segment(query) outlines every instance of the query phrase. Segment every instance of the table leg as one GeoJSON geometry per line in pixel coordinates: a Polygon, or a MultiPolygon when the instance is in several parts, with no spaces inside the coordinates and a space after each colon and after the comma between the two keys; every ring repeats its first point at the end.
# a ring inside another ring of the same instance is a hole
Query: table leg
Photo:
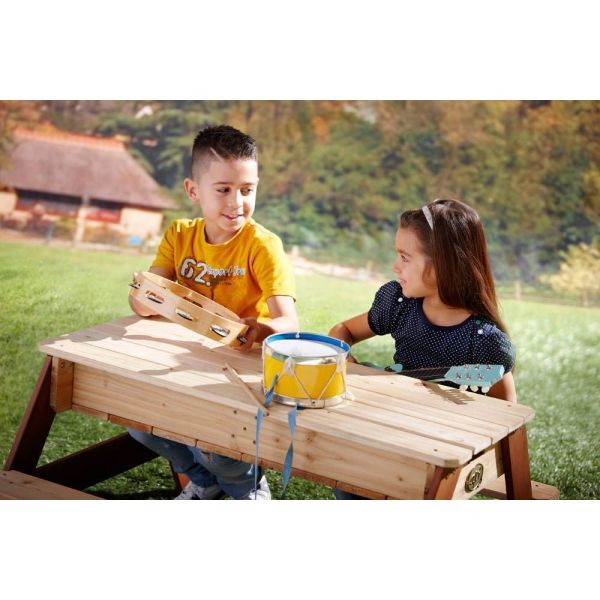
{"type": "Polygon", "coordinates": [[[434,471],[432,476],[426,487],[424,495],[424,499],[429,500],[447,500],[452,499],[461,470],[460,468],[452,469],[447,469],[437,466],[434,471]]]}
{"type": "Polygon", "coordinates": [[[175,485],[175,491],[177,496],[182,491],[190,480],[185,474],[181,473],[177,473],[174,469],[172,463],[170,463],[171,470],[175,485]]]}
{"type": "Polygon", "coordinates": [[[32,474],[35,469],[44,447],[49,432],[53,423],[55,414],[50,405],[51,376],[52,364],[51,358],[47,357],[40,372],[33,392],[5,465],[4,470],[14,470],[26,473],[32,474]]]}
{"type": "Polygon", "coordinates": [[[526,427],[524,424],[501,441],[502,458],[504,466],[506,485],[507,499],[522,499],[532,500],[532,495],[531,480],[526,427]]]}

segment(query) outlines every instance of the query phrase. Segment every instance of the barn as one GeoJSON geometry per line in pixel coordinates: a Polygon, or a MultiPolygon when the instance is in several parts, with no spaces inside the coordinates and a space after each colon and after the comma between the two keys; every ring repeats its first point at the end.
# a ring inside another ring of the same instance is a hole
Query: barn
{"type": "Polygon", "coordinates": [[[149,240],[160,233],[164,210],[177,208],[174,202],[163,193],[157,183],[134,159],[120,140],[73,134],[59,131],[49,132],[15,129],[6,160],[0,167],[0,217],[4,223],[23,228],[42,220],[47,224],[59,221],[72,223],[74,242],[84,241],[91,231],[112,232],[114,240],[149,240]]]}

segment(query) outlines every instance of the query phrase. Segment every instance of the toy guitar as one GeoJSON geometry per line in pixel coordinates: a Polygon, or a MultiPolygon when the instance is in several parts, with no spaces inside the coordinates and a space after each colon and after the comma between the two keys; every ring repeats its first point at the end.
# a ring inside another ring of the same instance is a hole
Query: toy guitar
{"type": "Polygon", "coordinates": [[[501,379],[504,374],[504,367],[500,365],[478,364],[469,364],[461,366],[457,366],[438,368],[428,368],[404,370],[402,364],[395,364],[384,368],[384,370],[427,381],[436,382],[448,381],[458,385],[461,391],[465,391],[469,388],[473,391],[480,389],[484,394],[488,392],[492,385],[501,379]]]}

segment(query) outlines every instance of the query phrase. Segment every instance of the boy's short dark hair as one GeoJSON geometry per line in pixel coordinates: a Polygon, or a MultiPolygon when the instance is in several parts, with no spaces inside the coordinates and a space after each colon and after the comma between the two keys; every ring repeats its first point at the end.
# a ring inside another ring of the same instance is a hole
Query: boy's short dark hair
{"type": "Polygon", "coordinates": [[[257,148],[255,139],[228,125],[219,125],[203,128],[196,136],[193,144],[191,169],[192,177],[197,177],[208,168],[211,160],[218,158],[226,160],[237,159],[257,160],[257,148]]]}

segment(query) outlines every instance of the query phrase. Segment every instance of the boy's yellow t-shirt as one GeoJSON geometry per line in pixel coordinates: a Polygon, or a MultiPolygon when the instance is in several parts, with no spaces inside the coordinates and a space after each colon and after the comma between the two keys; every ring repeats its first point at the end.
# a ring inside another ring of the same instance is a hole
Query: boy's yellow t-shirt
{"type": "Polygon", "coordinates": [[[236,313],[239,317],[271,318],[266,300],[269,296],[280,295],[295,297],[295,284],[291,265],[279,237],[251,219],[236,234],[233,238],[222,244],[210,244],[206,241],[204,231],[204,218],[175,220],[169,227],[164,235],[152,265],[169,269],[176,281],[208,297],[236,313]]]}

